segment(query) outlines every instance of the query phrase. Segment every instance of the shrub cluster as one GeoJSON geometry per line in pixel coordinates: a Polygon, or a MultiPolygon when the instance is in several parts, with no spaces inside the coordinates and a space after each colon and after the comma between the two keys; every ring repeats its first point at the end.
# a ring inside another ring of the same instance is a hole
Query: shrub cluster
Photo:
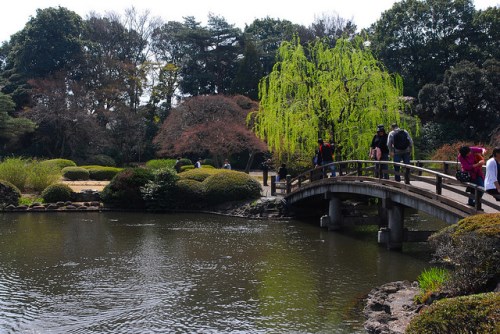
{"type": "Polygon", "coordinates": [[[146,185],[140,189],[147,208],[149,211],[162,211],[172,209],[176,207],[176,183],[179,179],[179,177],[173,168],[162,168],[153,171],[154,179],[146,183],[146,185]]]}
{"type": "Polygon", "coordinates": [[[60,201],[67,201],[71,200],[72,195],[73,191],[68,185],[60,183],[50,185],[44,189],[41,195],[45,203],[54,203],[60,201]]]}
{"type": "Polygon", "coordinates": [[[88,165],[86,166],[81,166],[81,168],[87,169],[89,173],[89,177],[91,180],[102,181],[106,180],[106,181],[110,180],[118,173],[124,169],[116,167],[111,167],[95,165],[88,165]]]}
{"type": "Polygon", "coordinates": [[[89,165],[96,165],[110,167],[116,167],[116,161],[111,157],[107,155],[102,154],[98,154],[90,157],[86,160],[86,164],[89,165]]]}
{"type": "Polygon", "coordinates": [[[66,167],[62,169],[63,177],[69,180],[76,181],[84,180],[88,180],[90,176],[90,174],[88,170],[84,168],[80,167],[66,167]]]}
{"type": "Polygon", "coordinates": [[[118,208],[127,209],[145,209],[145,204],[141,192],[141,188],[154,179],[153,173],[148,169],[137,167],[139,168],[127,168],[117,174],[103,190],[101,193],[101,200],[107,205],[118,208]]]}
{"type": "Polygon", "coordinates": [[[20,158],[6,158],[0,165],[0,179],[5,180],[16,186],[19,190],[23,191],[30,189],[38,192],[43,190],[47,186],[58,181],[61,175],[60,169],[55,164],[42,162],[35,160],[20,158]]]}
{"type": "Polygon", "coordinates": [[[21,192],[16,186],[9,182],[4,180],[0,180],[0,208],[3,208],[9,205],[13,205],[17,206],[19,202],[20,196],[21,198],[21,192]]]}
{"type": "Polygon", "coordinates": [[[412,319],[405,332],[408,334],[437,334],[460,333],[468,333],[485,334],[498,333],[498,325],[500,322],[500,313],[498,307],[500,304],[500,293],[490,293],[450,298],[440,300],[435,302],[412,319]]]}
{"type": "Polygon", "coordinates": [[[453,267],[449,279],[443,287],[453,295],[458,295],[492,291],[500,279],[500,213],[470,216],[449,227],[442,230],[430,237],[430,244],[435,250],[436,259],[453,267]]]}
{"type": "Polygon", "coordinates": [[[60,171],[61,170],[66,167],[75,167],[77,166],[75,162],[71,160],[58,158],[59,159],[52,159],[41,161],[41,164],[56,168],[60,171]]]}
{"type": "Polygon", "coordinates": [[[260,197],[261,189],[260,183],[245,173],[228,170],[224,170],[226,171],[217,173],[207,178],[203,182],[206,201],[212,204],[218,204],[230,201],[233,201],[251,199],[260,197]]]}
{"type": "Polygon", "coordinates": [[[150,169],[155,170],[165,168],[173,168],[176,162],[176,160],[174,159],[154,159],[146,162],[146,167],[150,169]]]}

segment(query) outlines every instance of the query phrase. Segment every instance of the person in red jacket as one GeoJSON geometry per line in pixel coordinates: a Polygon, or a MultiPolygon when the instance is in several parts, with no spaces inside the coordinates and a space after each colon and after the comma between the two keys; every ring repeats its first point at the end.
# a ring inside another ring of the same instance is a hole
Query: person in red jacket
{"type": "MultiPolygon", "coordinates": [[[[332,145],[329,143],[325,143],[321,137],[318,141],[319,148],[317,162],[317,166],[322,166],[326,165],[333,163],[333,154],[334,154],[332,145]]],[[[329,166],[329,167],[331,171],[331,177],[335,177],[336,175],[335,167],[333,164],[329,166]]]]}

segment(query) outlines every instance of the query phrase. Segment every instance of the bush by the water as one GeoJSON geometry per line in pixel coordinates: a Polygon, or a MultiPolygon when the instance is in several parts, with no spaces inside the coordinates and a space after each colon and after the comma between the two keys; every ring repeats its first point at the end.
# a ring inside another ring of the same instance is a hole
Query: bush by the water
{"type": "Polygon", "coordinates": [[[60,170],[55,165],[30,159],[20,158],[6,158],[0,165],[0,179],[5,180],[13,184],[21,191],[25,191],[29,189],[38,192],[42,191],[46,186],[55,182],[60,178],[61,174],[60,170]]]}
{"type": "Polygon", "coordinates": [[[41,195],[45,203],[54,203],[60,201],[67,201],[71,200],[72,190],[68,185],[61,183],[57,183],[50,185],[44,189],[41,195]]]}
{"type": "Polygon", "coordinates": [[[59,159],[52,159],[41,161],[41,164],[53,167],[59,169],[59,171],[66,167],[75,167],[77,166],[75,162],[71,160],[67,159],[63,159],[57,158],[59,159]]]}
{"type": "Polygon", "coordinates": [[[16,186],[9,182],[4,180],[0,180],[0,208],[3,208],[9,205],[13,205],[17,206],[19,202],[20,196],[21,198],[21,192],[16,186]]]}
{"type": "Polygon", "coordinates": [[[77,181],[88,180],[90,175],[89,171],[87,169],[80,167],[66,167],[62,169],[63,177],[68,180],[75,181],[77,181]]]}
{"type": "Polygon", "coordinates": [[[93,180],[99,181],[110,180],[118,173],[123,170],[123,168],[94,165],[89,165],[91,166],[81,166],[81,168],[88,170],[90,179],[93,180]]]}
{"type": "Polygon", "coordinates": [[[492,293],[474,295],[443,299],[435,302],[412,319],[405,332],[407,334],[434,334],[465,333],[486,334],[499,333],[500,325],[500,313],[499,309],[500,301],[500,293],[492,293]]]}
{"type": "Polygon", "coordinates": [[[180,179],[176,184],[176,206],[179,208],[184,208],[197,209],[203,207],[204,192],[204,188],[202,183],[198,181],[190,179],[180,179]]]}
{"type": "Polygon", "coordinates": [[[101,200],[107,205],[118,208],[129,209],[141,209],[145,208],[145,203],[142,197],[141,188],[154,179],[153,174],[150,169],[140,168],[127,168],[117,174],[103,190],[101,193],[101,200]]]}
{"type": "Polygon", "coordinates": [[[260,183],[249,175],[245,173],[229,170],[216,170],[218,172],[206,178],[203,182],[205,198],[209,203],[216,204],[225,202],[259,198],[262,190],[260,183]]]}
{"type": "Polygon", "coordinates": [[[32,162],[30,160],[22,158],[17,158],[13,157],[11,158],[7,158],[0,163],[0,179],[7,181],[16,186],[19,190],[24,191],[26,186],[27,181],[29,174],[29,166],[32,162]]]}
{"type": "Polygon", "coordinates": [[[176,183],[179,179],[179,177],[173,168],[160,168],[153,171],[154,179],[151,181],[147,182],[145,186],[141,188],[141,192],[146,205],[146,208],[151,211],[160,211],[172,209],[176,206],[176,183]]]}
{"type": "Polygon", "coordinates": [[[455,295],[459,295],[492,291],[500,281],[500,213],[493,214],[483,214],[470,216],[440,231],[429,238],[430,244],[435,250],[435,256],[437,260],[453,267],[449,279],[445,283],[445,289],[455,295]]]}

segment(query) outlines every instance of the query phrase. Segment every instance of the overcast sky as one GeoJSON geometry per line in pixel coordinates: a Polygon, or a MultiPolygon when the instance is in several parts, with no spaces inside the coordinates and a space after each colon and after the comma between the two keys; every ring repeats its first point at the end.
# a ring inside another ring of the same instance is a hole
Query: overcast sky
{"type": "MultiPolygon", "coordinates": [[[[294,23],[302,24],[307,26],[313,22],[315,17],[325,14],[333,14],[338,13],[341,17],[354,20],[358,28],[366,28],[377,20],[382,12],[390,8],[397,1],[389,0],[322,0],[300,1],[256,0],[245,1],[231,0],[143,0],[137,1],[123,0],[15,0],[10,0],[0,12],[0,42],[8,40],[12,34],[22,29],[31,16],[36,16],[36,9],[61,6],[74,11],[84,18],[92,11],[102,14],[112,11],[122,15],[125,8],[135,7],[139,11],[150,10],[151,14],[159,17],[166,21],[172,20],[181,21],[184,16],[193,16],[204,25],[209,13],[222,16],[231,24],[243,29],[246,24],[250,24],[255,19],[269,17],[289,20],[294,23]]],[[[500,0],[473,0],[476,9],[484,9],[490,6],[498,6],[500,0]]]]}

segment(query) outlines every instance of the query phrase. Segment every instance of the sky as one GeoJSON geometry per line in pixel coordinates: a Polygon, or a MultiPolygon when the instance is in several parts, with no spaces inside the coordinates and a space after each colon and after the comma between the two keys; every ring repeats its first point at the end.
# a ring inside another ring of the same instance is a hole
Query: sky
{"type": "MultiPolygon", "coordinates": [[[[29,19],[36,16],[36,10],[51,7],[64,7],[75,12],[84,18],[92,11],[103,15],[109,12],[123,14],[125,9],[133,7],[141,13],[148,9],[152,16],[159,17],[165,21],[183,21],[184,16],[193,16],[204,25],[209,13],[224,17],[229,24],[233,24],[242,29],[256,19],[261,19],[268,16],[277,19],[285,19],[298,24],[309,26],[315,18],[324,14],[333,15],[337,14],[343,18],[353,20],[359,29],[368,27],[380,17],[381,13],[391,8],[396,1],[390,0],[324,0],[298,1],[256,0],[245,1],[225,0],[147,0],[134,1],[128,0],[20,0],[7,4],[0,12],[0,42],[7,41],[11,35],[21,30],[29,19]]],[[[500,0],[473,0],[476,9],[484,9],[491,6],[499,6],[500,0]]]]}

